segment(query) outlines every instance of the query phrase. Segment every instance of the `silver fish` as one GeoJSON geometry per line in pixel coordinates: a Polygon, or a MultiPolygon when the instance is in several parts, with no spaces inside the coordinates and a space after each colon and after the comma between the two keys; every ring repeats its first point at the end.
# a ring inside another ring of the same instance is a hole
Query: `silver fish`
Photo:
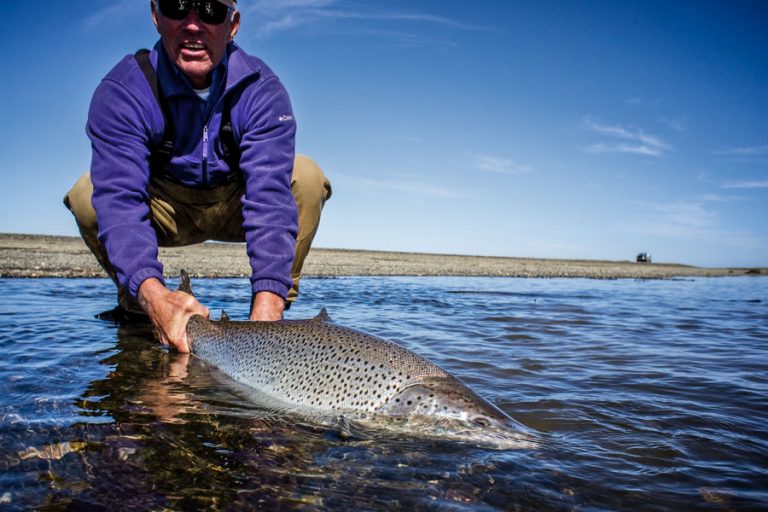
{"type": "MultiPolygon", "coordinates": [[[[323,309],[316,318],[305,320],[284,320],[273,322],[231,321],[222,311],[222,319],[216,322],[197,315],[189,320],[186,330],[192,353],[197,357],[214,366],[233,380],[253,390],[254,394],[277,408],[309,417],[343,417],[345,422],[354,421],[360,425],[414,435],[462,441],[498,449],[538,447],[537,438],[532,432],[471,390],[456,378],[416,353],[387,340],[353,329],[334,324],[323,309]]],[[[183,270],[179,290],[191,293],[188,276],[183,270]]]]}

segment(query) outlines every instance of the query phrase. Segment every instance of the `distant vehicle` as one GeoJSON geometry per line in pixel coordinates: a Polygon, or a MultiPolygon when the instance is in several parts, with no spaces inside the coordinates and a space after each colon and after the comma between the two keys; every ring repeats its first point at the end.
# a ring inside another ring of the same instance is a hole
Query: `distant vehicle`
{"type": "Polygon", "coordinates": [[[652,262],[652,258],[650,253],[642,252],[637,255],[636,260],[639,263],[650,263],[652,262]]]}

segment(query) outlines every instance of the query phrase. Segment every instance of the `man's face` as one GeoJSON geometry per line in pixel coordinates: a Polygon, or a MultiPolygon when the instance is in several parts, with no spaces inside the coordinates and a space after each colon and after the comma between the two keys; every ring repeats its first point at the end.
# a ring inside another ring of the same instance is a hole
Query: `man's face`
{"type": "Polygon", "coordinates": [[[195,88],[201,89],[210,85],[210,78],[212,70],[220,63],[225,53],[227,44],[232,41],[239,28],[239,12],[235,11],[233,16],[228,16],[222,24],[209,24],[201,21],[196,9],[191,9],[183,20],[175,20],[163,16],[152,1],[152,15],[153,21],[160,35],[164,49],[171,60],[188,78],[195,88]]]}

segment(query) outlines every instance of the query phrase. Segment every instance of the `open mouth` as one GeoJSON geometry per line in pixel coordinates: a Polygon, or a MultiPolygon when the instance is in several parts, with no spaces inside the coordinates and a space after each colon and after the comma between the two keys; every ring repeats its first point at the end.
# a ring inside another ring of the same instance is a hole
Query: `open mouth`
{"type": "Polygon", "coordinates": [[[207,53],[207,47],[205,44],[197,42],[185,42],[180,45],[181,52],[185,55],[198,57],[207,53]]]}

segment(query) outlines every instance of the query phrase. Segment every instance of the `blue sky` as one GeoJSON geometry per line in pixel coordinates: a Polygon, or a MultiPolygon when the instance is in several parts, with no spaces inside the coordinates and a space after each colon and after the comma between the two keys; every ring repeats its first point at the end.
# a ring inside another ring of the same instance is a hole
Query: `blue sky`
{"type": "MultiPolygon", "coordinates": [[[[237,43],[270,64],[290,91],[299,128],[297,150],[318,160],[335,186],[314,245],[319,247],[560,258],[632,259],[638,251],[650,251],[656,260],[707,266],[768,266],[768,2],[575,1],[453,1],[241,0],[242,24],[237,43]]],[[[90,163],[90,148],[84,129],[90,97],[98,82],[123,55],[156,42],[147,0],[102,0],[67,2],[44,0],[37,2],[2,2],[0,9],[3,79],[0,83],[3,200],[0,206],[0,232],[77,235],[75,223],[60,202],[63,195],[90,163]]]]}

